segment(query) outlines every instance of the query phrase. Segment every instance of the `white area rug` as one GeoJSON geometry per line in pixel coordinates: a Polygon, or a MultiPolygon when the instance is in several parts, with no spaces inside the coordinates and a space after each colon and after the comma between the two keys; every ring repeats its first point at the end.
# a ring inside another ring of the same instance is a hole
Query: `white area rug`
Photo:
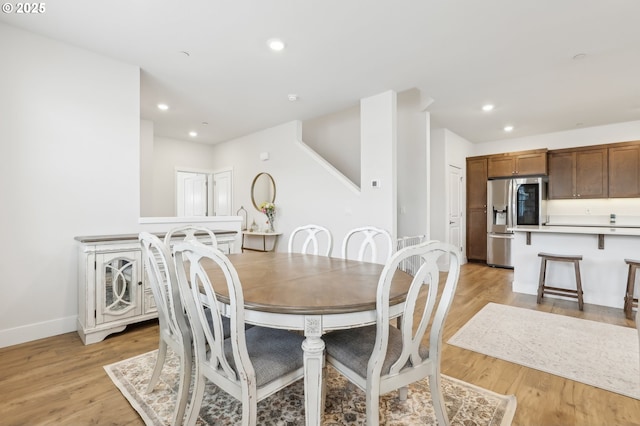
{"type": "MultiPolygon", "coordinates": [[[[174,409],[178,383],[179,359],[170,349],[159,383],[154,391],[148,394],[144,392],[151,374],[157,354],[156,350],[103,367],[111,379],[147,425],[169,425],[174,409]]],[[[485,389],[443,375],[442,385],[447,413],[453,425],[488,426],[506,426],[511,424],[516,408],[516,396],[500,395],[485,389]]],[[[427,379],[410,385],[407,401],[400,401],[395,392],[382,396],[380,402],[381,424],[389,426],[424,425],[436,425],[427,379]]],[[[327,389],[324,426],[365,425],[365,394],[346,380],[330,366],[327,372],[327,389]]],[[[258,403],[258,424],[262,426],[304,426],[304,399],[303,382],[301,380],[258,403]]],[[[241,424],[241,403],[208,381],[206,386],[205,397],[197,425],[204,426],[241,424]]]]}
{"type": "Polygon", "coordinates": [[[455,334],[447,343],[453,345],[546,372],[640,400],[640,361],[638,335],[636,329],[504,305],[489,303],[455,334]]]}

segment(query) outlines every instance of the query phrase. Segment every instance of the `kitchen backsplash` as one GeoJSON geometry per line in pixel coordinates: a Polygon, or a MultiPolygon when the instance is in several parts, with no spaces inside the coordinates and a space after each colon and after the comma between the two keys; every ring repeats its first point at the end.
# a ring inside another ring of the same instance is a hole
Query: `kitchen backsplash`
{"type": "Polygon", "coordinates": [[[640,199],[636,198],[624,199],[620,198],[614,199],[593,199],[571,200],[547,200],[547,215],[549,218],[548,223],[557,224],[568,224],[609,225],[611,222],[611,214],[615,215],[615,224],[619,226],[640,226],[640,199]]]}

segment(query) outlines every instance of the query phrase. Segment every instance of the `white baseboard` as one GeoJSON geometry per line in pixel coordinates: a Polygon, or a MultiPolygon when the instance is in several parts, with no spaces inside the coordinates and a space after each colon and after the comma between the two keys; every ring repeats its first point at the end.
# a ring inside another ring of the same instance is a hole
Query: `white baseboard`
{"type": "Polygon", "coordinates": [[[65,333],[76,331],[77,316],[71,316],[63,318],[6,329],[0,331],[0,348],[6,347],[32,341],[65,333]]]}

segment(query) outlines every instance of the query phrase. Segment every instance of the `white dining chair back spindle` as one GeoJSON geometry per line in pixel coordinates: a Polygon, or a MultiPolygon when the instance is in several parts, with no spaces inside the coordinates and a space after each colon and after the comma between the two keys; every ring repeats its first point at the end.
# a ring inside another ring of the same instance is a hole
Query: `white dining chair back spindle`
{"type": "Polygon", "coordinates": [[[401,399],[406,398],[406,386],[428,376],[436,418],[440,426],[449,424],[441,388],[440,365],[443,327],[457,287],[460,267],[459,251],[452,245],[433,241],[428,241],[417,245],[407,247],[394,254],[384,267],[378,282],[376,309],[376,325],[327,333],[323,336],[328,362],[349,380],[366,392],[366,425],[373,426],[379,425],[379,396],[399,388],[401,399]],[[399,262],[412,256],[420,256],[423,261],[412,280],[404,305],[399,328],[391,325],[389,297],[392,280],[398,274],[406,274],[398,269],[399,262]],[[440,273],[437,263],[439,257],[449,255],[449,267],[443,287],[440,281],[440,273]],[[430,323],[428,346],[423,346],[422,342],[430,323]],[[418,303],[419,295],[426,292],[426,301],[418,303]]]}
{"type": "Polygon", "coordinates": [[[354,228],[346,234],[343,240],[341,252],[344,259],[355,259],[361,261],[367,261],[373,263],[386,263],[391,256],[395,251],[393,241],[390,233],[386,230],[370,226],[354,228]],[[357,255],[355,245],[358,244],[357,248],[357,255]]]}
{"type": "Polygon", "coordinates": [[[293,230],[289,238],[288,245],[288,252],[291,253],[298,252],[298,253],[319,255],[330,256],[333,246],[333,238],[331,232],[326,228],[322,226],[310,224],[310,225],[301,226],[293,230]]]}

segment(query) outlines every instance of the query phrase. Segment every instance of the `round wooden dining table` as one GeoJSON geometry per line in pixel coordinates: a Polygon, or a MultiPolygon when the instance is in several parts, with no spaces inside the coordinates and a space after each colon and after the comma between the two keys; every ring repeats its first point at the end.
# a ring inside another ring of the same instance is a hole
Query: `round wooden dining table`
{"type": "MultiPolygon", "coordinates": [[[[265,253],[245,252],[227,255],[238,273],[243,291],[246,323],[268,327],[303,331],[305,336],[302,346],[304,353],[304,367],[305,419],[306,425],[321,425],[323,412],[322,401],[324,354],[325,346],[321,336],[328,331],[365,326],[376,323],[376,301],[378,281],[384,265],[305,254],[271,252],[265,253]]],[[[399,271],[395,275],[391,288],[390,299],[390,311],[392,317],[399,315],[413,277],[399,271]]],[[[229,302],[226,284],[219,276],[215,268],[207,268],[222,308],[226,309],[229,302]]]]}

